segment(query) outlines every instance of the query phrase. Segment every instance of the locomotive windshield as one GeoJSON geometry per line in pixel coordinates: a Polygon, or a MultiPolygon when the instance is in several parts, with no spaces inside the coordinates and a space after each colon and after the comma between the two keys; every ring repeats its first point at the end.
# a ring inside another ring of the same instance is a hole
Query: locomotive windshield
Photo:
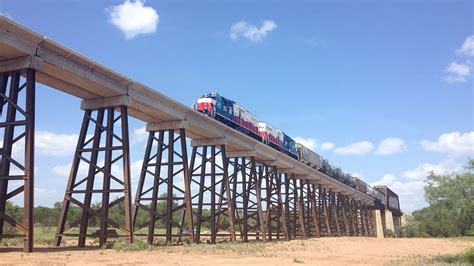
{"type": "Polygon", "coordinates": [[[218,95],[217,93],[208,93],[204,94],[201,98],[209,98],[216,99],[218,95]]]}

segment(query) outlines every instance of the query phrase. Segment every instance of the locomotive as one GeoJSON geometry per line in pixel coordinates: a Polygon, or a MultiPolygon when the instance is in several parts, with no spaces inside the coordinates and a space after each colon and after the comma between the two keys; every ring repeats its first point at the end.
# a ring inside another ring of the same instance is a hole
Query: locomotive
{"type": "Polygon", "coordinates": [[[234,101],[222,96],[217,93],[207,93],[197,100],[197,104],[195,104],[194,109],[207,115],[235,129],[284,153],[297,160],[298,158],[295,141],[283,132],[260,120],[254,115],[234,101]]]}
{"type": "Polygon", "coordinates": [[[215,119],[247,135],[286,154],[295,159],[349,186],[367,194],[370,187],[363,181],[344,172],[339,168],[333,167],[326,159],[300,143],[296,143],[292,138],[283,132],[260,120],[257,117],[234,101],[224,97],[217,93],[212,92],[205,94],[197,100],[194,109],[215,119]]]}

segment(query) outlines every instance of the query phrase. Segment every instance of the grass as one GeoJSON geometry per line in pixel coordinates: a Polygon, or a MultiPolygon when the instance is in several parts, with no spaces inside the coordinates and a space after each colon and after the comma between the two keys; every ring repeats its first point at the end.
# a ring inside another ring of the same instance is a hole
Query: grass
{"type": "Polygon", "coordinates": [[[463,264],[474,265],[474,248],[471,248],[464,252],[465,253],[450,255],[443,255],[437,256],[431,259],[431,262],[438,263],[459,264],[463,264]]]}
{"type": "Polygon", "coordinates": [[[211,245],[204,244],[194,245],[196,244],[188,245],[184,245],[183,252],[188,253],[214,253],[212,254],[219,253],[225,253],[230,252],[240,254],[254,254],[262,252],[269,243],[257,242],[250,242],[246,243],[242,242],[224,242],[211,245]]]}
{"type": "Polygon", "coordinates": [[[138,251],[151,250],[155,249],[155,246],[147,245],[149,244],[144,241],[140,240],[136,240],[131,244],[126,243],[123,241],[117,240],[112,241],[108,242],[105,248],[112,249],[119,251],[127,252],[130,251],[138,251]]]}
{"type": "Polygon", "coordinates": [[[449,264],[458,265],[474,265],[474,248],[470,248],[463,253],[457,254],[440,255],[432,257],[412,256],[390,262],[388,265],[445,265],[449,264]]]}
{"type": "MultiPolygon", "coordinates": [[[[49,246],[53,246],[55,238],[56,231],[56,227],[35,226],[34,231],[34,241],[35,245],[49,246]]],[[[23,244],[23,239],[20,237],[16,238],[4,239],[0,243],[0,247],[21,247],[23,244]]],[[[79,228],[71,228],[67,230],[66,229],[65,233],[75,234],[79,233],[79,228]]],[[[62,238],[62,244],[64,244],[68,241],[73,240],[77,240],[77,237],[66,237],[68,236],[62,238]]],[[[95,233],[98,228],[94,227],[89,227],[87,232],[90,234],[95,233]]],[[[166,229],[159,229],[155,229],[155,234],[164,234],[166,229]]],[[[164,240],[161,238],[157,238],[156,244],[160,245],[164,244],[164,240]]],[[[14,229],[8,233],[16,234],[20,235],[22,233],[15,229],[14,229]]],[[[146,233],[149,231],[145,228],[138,231],[137,233],[146,233]]],[[[97,245],[98,239],[96,239],[92,242],[97,245]]],[[[177,229],[172,231],[177,234],[177,229]]]]}

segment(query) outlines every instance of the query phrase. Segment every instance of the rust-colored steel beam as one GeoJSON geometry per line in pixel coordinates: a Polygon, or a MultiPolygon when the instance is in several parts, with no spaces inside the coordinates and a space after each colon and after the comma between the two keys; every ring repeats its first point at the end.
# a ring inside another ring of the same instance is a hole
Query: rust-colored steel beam
{"type": "Polygon", "coordinates": [[[297,238],[298,236],[299,217],[298,212],[298,197],[297,193],[298,193],[296,182],[297,182],[293,174],[286,174],[285,181],[285,206],[287,218],[289,237],[290,239],[297,238]]]}
{"type": "Polygon", "coordinates": [[[84,247],[88,237],[99,238],[99,245],[104,246],[110,237],[125,237],[128,243],[133,242],[131,211],[129,138],[128,131],[128,112],[126,106],[113,106],[105,108],[99,108],[95,110],[85,110],[84,116],[78,141],[59,219],[55,242],[56,246],[60,246],[63,236],[71,236],[78,237],[78,247],[84,247]],[[71,223],[79,226],[79,234],[67,233],[66,223],[71,204],[78,206],[82,211],[81,220],[71,223]],[[122,205],[124,221],[113,221],[109,214],[110,207],[119,208],[122,205]],[[99,229],[93,233],[88,232],[89,223],[92,218],[97,218],[99,222],[99,229]],[[86,177],[79,176],[78,169],[82,164],[89,168],[86,177]],[[116,176],[112,170],[116,165],[123,169],[122,176],[116,176]],[[93,195],[97,195],[101,198],[100,202],[92,204],[93,195]],[[124,234],[119,234],[110,227],[121,230],[124,234]],[[90,128],[93,132],[92,137],[87,136],[90,128]],[[100,141],[105,134],[105,142],[100,141]],[[74,195],[85,195],[82,198],[74,195]],[[110,202],[111,195],[115,199],[110,202]],[[116,108],[120,111],[117,116],[116,108]],[[96,188],[101,184],[102,188],[96,188]]]}
{"type": "Polygon", "coordinates": [[[280,176],[277,172],[276,167],[263,163],[258,167],[259,171],[259,179],[262,186],[262,192],[265,194],[262,198],[263,205],[267,208],[264,211],[264,221],[266,229],[267,238],[269,241],[273,240],[274,235],[278,240],[283,233],[284,238],[288,240],[288,230],[286,227],[286,217],[281,194],[281,183],[280,176]]]}
{"type": "Polygon", "coordinates": [[[234,226],[235,216],[231,195],[228,171],[228,164],[225,149],[225,145],[211,146],[194,146],[191,157],[190,172],[191,201],[194,208],[193,213],[196,229],[195,236],[195,240],[198,244],[203,236],[210,236],[210,243],[215,244],[218,236],[230,236],[230,240],[235,240],[235,230],[234,226]],[[201,232],[205,226],[208,226],[210,233],[201,232]]]}
{"type": "Polygon", "coordinates": [[[154,131],[150,131],[149,135],[142,168],[135,198],[133,220],[135,235],[139,236],[144,235],[137,232],[140,228],[148,227],[147,240],[149,244],[154,244],[154,237],[160,235],[155,233],[156,222],[161,222],[165,228],[165,239],[166,243],[172,243],[173,237],[177,237],[177,241],[180,242],[182,237],[186,238],[190,238],[190,242],[194,242],[194,236],[193,223],[191,214],[192,210],[190,199],[189,172],[188,166],[185,128],[154,131]],[[142,221],[138,224],[137,218],[140,212],[145,212],[148,217],[148,221],[142,221]]]}
{"type": "Polygon", "coordinates": [[[23,237],[24,243],[23,248],[24,252],[33,252],[34,208],[34,152],[35,108],[35,88],[36,72],[32,69],[24,69],[10,72],[0,73],[0,115],[3,119],[0,122],[0,129],[3,133],[3,142],[0,152],[1,156],[0,165],[0,242],[4,236],[4,221],[21,232],[13,237],[23,237]],[[21,193],[23,192],[24,211],[22,222],[17,221],[5,213],[5,209],[7,201],[21,193]],[[24,154],[16,155],[12,152],[14,147],[20,147],[21,143],[24,143],[24,154]],[[24,173],[17,175],[11,174],[14,170],[18,170],[24,173]],[[17,187],[11,191],[8,190],[9,185],[17,187]],[[6,111],[6,116],[2,116],[4,108],[6,111]]]}

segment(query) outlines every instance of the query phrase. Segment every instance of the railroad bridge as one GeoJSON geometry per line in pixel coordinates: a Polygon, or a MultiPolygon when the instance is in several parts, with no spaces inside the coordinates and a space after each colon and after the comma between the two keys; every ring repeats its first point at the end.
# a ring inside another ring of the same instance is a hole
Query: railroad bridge
{"type": "Polygon", "coordinates": [[[0,106],[1,114],[0,129],[3,134],[0,165],[0,238],[19,237],[24,238],[24,252],[33,251],[34,199],[35,84],[39,83],[82,99],[81,108],[84,114],[79,136],[64,197],[54,245],[59,246],[64,236],[77,238],[79,247],[84,247],[88,238],[98,238],[101,246],[110,238],[122,237],[131,243],[135,237],[146,237],[150,245],[160,236],[168,243],[179,241],[216,243],[219,238],[247,241],[255,238],[263,241],[326,236],[383,236],[381,218],[401,216],[400,211],[390,215],[380,215],[389,210],[378,206],[374,198],[229,127],[69,49],[0,15],[0,106]],[[130,150],[128,116],[144,121],[149,135],[135,197],[132,198],[130,171],[130,150]],[[15,197],[23,197],[24,219],[18,222],[5,212],[5,203],[15,197]],[[66,223],[72,205],[82,210],[80,219],[66,223]],[[120,207],[123,215],[119,220],[109,216],[109,210],[120,207]],[[4,231],[5,224],[15,227],[19,233],[7,235],[4,231]],[[89,226],[90,219],[98,219],[99,227],[95,232],[89,226]],[[17,159],[12,151],[18,147],[25,150],[17,159]],[[156,227],[157,221],[165,227],[164,233],[157,233],[156,227]],[[87,175],[81,176],[79,167],[87,167],[87,175]],[[92,204],[94,197],[100,200],[99,208],[92,204]],[[140,213],[145,213],[146,221],[137,219],[140,213]],[[111,170],[116,166],[121,170],[120,175],[111,170]],[[156,208],[162,202],[165,209],[156,208]]]}

